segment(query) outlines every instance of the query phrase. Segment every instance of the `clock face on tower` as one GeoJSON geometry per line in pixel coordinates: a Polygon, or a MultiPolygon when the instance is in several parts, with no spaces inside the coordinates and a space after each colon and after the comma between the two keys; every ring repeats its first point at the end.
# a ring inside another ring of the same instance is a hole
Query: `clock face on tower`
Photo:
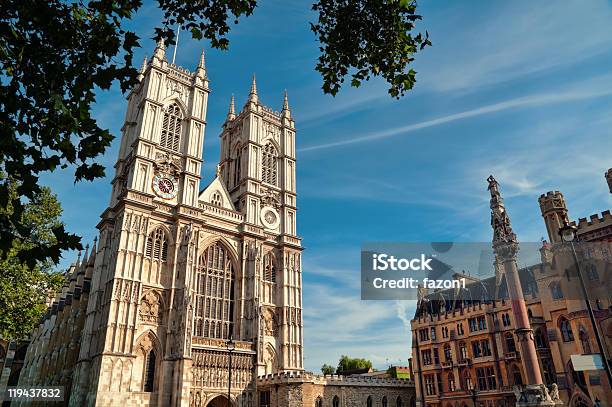
{"type": "Polygon", "coordinates": [[[263,206],[261,213],[261,220],[264,226],[268,229],[276,229],[279,225],[280,221],[280,217],[277,211],[273,208],[269,206],[263,206]]]}
{"type": "Polygon", "coordinates": [[[156,174],[153,180],[152,187],[156,195],[164,199],[172,199],[176,197],[177,191],[176,185],[176,181],[173,177],[166,174],[156,174]]]}

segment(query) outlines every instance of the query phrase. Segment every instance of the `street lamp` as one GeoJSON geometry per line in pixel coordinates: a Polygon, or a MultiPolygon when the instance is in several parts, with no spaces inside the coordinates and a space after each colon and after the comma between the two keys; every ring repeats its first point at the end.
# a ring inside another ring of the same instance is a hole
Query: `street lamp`
{"type": "Polygon", "coordinates": [[[477,390],[473,384],[471,384],[469,391],[470,389],[471,398],[473,402],[473,406],[476,407],[477,407],[477,397],[478,393],[477,390]]]}
{"type": "Polygon", "coordinates": [[[232,335],[230,335],[230,337],[226,344],[227,346],[228,351],[229,355],[228,374],[228,407],[232,406],[231,405],[231,393],[232,371],[232,353],[235,349],[236,345],[233,339],[232,335]]]}
{"type": "Polygon", "coordinates": [[[609,384],[612,385],[612,372],[607,358],[605,354],[604,347],[602,343],[601,336],[591,304],[590,297],[586,288],[574,244],[577,236],[577,227],[571,224],[565,219],[564,224],[560,229],[559,233],[563,240],[564,241],[569,244],[575,264],[581,288],[586,304],[591,323],[594,330],[596,339],[607,376],[609,384]]]}

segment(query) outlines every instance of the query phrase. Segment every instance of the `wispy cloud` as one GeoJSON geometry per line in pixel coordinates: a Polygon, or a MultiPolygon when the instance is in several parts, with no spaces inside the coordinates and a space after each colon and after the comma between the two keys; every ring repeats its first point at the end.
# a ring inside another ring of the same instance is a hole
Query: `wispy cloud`
{"type": "MultiPolygon", "coordinates": [[[[479,3],[480,13],[477,17],[472,9],[461,6],[432,11],[430,21],[433,26],[429,27],[435,46],[419,58],[423,61],[420,71],[423,86],[439,91],[474,90],[523,77],[530,74],[543,72],[574,64],[606,51],[612,44],[612,5],[604,0],[585,2],[574,0],[565,3],[561,8],[557,3],[520,1],[501,3],[479,3]]],[[[426,14],[424,23],[428,21],[426,14]]]]}
{"type": "Polygon", "coordinates": [[[501,102],[495,103],[464,111],[420,122],[392,128],[369,134],[336,141],[306,146],[299,149],[300,152],[307,152],[369,142],[387,138],[394,137],[418,130],[441,125],[470,118],[504,111],[514,109],[540,106],[549,104],[569,102],[608,96],[612,94],[612,88],[601,88],[585,90],[576,89],[572,91],[566,91],[537,94],[515,98],[501,102]]]}
{"type": "Polygon", "coordinates": [[[398,321],[394,302],[387,301],[361,301],[357,292],[323,284],[306,283],[304,292],[307,293],[304,302],[306,369],[317,371],[322,363],[335,363],[341,355],[346,354],[355,357],[364,357],[370,359],[377,368],[384,368],[386,363],[396,363],[400,359],[405,364],[410,352],[409,330],[400,327],[393,329],[394,334],[390,335],[386,328],[393,325],[398,321]]]}

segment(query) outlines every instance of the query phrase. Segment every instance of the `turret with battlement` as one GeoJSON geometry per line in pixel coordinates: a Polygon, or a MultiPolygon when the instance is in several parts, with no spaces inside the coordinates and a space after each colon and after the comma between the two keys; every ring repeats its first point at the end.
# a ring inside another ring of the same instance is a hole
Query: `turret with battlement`
{"type": "Polygon", "coordinates": [[[568,219],[568,212],[565,200],[563,194],[559,191],[551,191],[541,195],[538,200],[542,216],[544,220],[548,235],[549,241],[552,243],[556,243],[560,241],[559,229],[561,228],[568,219]]]}

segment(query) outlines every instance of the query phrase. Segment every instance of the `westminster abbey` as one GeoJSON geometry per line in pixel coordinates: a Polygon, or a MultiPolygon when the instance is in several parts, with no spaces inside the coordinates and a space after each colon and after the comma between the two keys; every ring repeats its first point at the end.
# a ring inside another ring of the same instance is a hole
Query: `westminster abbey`
{"type": "Polygon", "coordinates": [[[231,351],[231,396],[233,405],[255,405],[255,377],[278,372],[299,372],[303,370],[302,340],[301,241],[296,234],[295,141],[296,133],[286,97],[280,114],[259,103],[255,78],[242,111],[235,113],[233,98],[221,134],[221,154],[215,179],[201,191],[200,186],[209,86],[203,55],[194,73],[167,62],[163,43],[158,44],[152,58],[144,62],[139,75],[139,84],[130,92],[109,206],[101,215],[98,244],[69,270],[64,288],[57,296],[44,320],[33,334],[20,377],[19,385],[48,384],[64,385],[69,405],[176,406],[227,406],[229,356],[231,351]]]}

